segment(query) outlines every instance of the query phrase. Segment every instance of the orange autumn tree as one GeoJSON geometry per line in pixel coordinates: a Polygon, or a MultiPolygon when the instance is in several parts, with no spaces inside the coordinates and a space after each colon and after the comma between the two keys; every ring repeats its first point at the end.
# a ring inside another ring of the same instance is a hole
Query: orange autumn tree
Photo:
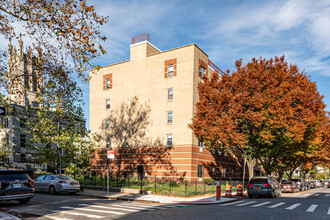
{"type": "Polygon", "coordinates": [[[287,165],[284,159],[284,155],[299,156],[317,149],[321,146],[317,141],[316,134],[322,126],[325,119],[325,106],[314,82],[294,65],[289,65],[283,56],[268,60],[264,58],[255,59],[243,66],[242,60],[236,61],[236,70],[229,75],[229,71],[221,77],[214,73],[210,79],[205,77],[198,87],[200,101],[196,103],[197,110],[190,126],[193,130],[196,137],[203,141],[208,149],[217,149],[226,148],[232,151],[239,151],[247,156],[251,163],[248,163],[250,178],[253,174],[254,160],[259,161],[268,175],[277,170],[285,170],[287,165]]]}

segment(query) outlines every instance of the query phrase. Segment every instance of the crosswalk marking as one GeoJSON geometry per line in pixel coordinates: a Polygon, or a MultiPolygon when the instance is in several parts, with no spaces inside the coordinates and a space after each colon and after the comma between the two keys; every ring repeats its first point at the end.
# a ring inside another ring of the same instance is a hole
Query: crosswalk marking
{"type": "Polygon", "coordinates": [[[59,208],[68,209],[72,209],[86,211],[90,211],[104,213],[111,214],[122,215],[126,213],[111,211],[99,210],[84,208],[76,208],[67,206],[63,206],[59,208]]]}
{"type": "Polygon", "coordinates": [[[239,201],[235,202],[222,204],[219,206],[226,206],[240,203],[245,202],[243,201],[239,201]]]}
{"type": "Polygon", "coordinates": [[[63,211],[55,210],[51,212],[62,214],[65,214],[79,216],[84,216],[90,218],[94,218],[98,219],[105,218],[105,216],[94,215],[82,213],[79,213],[71,211],[63,211]]]}
{"type": "Polygon", "coordinates": [[[88,207],[92,207],[106,209],[112,209],[125,211],[132,212],[139,212],[139,210],[137,210],[133,208],[133,209],[129,207],[127,208],[114,207],[106,206],[95,205],[83,204],[78,204],[79,206],[88,207]]]}
{"type": "Polygon", "coordinates": [[[301,205],[301,203],[297,203],[295,204],[290,206],[285,209],[292,210],[301,205]]]}
{"type": "Polygon", "coordinates": [[[330,194],[325,195],[328,197],[330,196],[330,194]]]}
{"type": "Polygon", "coordinates": [[[316,206],[319,206],[314,204],[310,206],[306,211],[307,212],[314,212],[314,210],[318,207],[316,206]]]}
{"type": "MultiPolygon", "coordinates": [[[[149,208],[137,207],[132,207],[131,205],[131,208],[142,210],[157,210],[153,208],[149,208]]],[[[110,206],[117,207],[128,207],[126,206],[113,204],[113,205],[110,206]]]]}
{"type": "Polygon", "coordinates": [[[265,202],[263,203],[251,206],[252,207],[258,207],[271,203],[269,202],[265,202]]]}
{"type": "Polygon", "coordinates": [[[316,194],[313,196],[319,196],[321,194],[316,194]]]}
{"type": "Polygon", "coordinates": [[[330,215],[330,206],[327,213],[327,215],[330,215]]]}
{"type": "Polygon", "coordinates": [[[237,206],[242,206],[254,203],[257,201],[252,201],[250,202],[244,203],[236,205],[237,206]]]}
{"type": "Polygon", "coordinates": [[[274,205],[267,207],[270,208],[275,208],[280,206],[284,204],[285,204],[285,202],[282,202],[278,203],[274,205]]]}
{"type": "Polygon", "coordinates": [[[53,220],[72,220],[74,219],[70,219],[62,217],[47,215],[45,216],[43,216],[49,218],[53,220]]]}

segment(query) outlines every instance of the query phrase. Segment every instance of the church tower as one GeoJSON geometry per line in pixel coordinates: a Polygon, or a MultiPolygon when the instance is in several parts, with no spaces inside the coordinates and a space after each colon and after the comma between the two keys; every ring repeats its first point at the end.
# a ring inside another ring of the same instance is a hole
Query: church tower
{"type": "Polygon", "coordinates": [[[39,59],[34,56],[31,47],[27,47],[27,51],[28,52],[24,53],[22,37],[20,34],[19,40],[18,51],[16,49],[12,44],[11,39],[10,39],[8,47],[8,86],[9,98],[11,103],[15,103],[22,106],[36,105],[36,95],[39,90],[38,87],[38,81],[40,78],[40,71],[35,67],[39,59]]]}

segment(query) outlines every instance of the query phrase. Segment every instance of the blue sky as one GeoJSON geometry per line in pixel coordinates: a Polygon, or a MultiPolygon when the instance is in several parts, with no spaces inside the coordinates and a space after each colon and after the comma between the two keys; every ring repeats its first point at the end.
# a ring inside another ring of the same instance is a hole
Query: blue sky
{"type": "MultiPolygon", "coordinates": [[[[151,35],[151,43],[163,51],[192,43],[196,44],[209,55],[209,59],[222,69],[233,69],[235,60],[242,58],[244,63],[248,62],[254,57],[262,56],[267,58],[284,55],[289,63],[295,64],[315,81],[321,94],[325,96],[324,101],[329,107],[330,103],[329,93],[330,88],[330,1],[299,0],[279,1],[256,1],[224,1],[207,0],[199,1],[155,1],[129,1],[124,0],[118,1],[113,0],[89,2],[94,5],[99,14],[109,16],[109,22],[102,27],[102,31],[108,39],[104,45],[108,53],[93,62],[102,66],[129,59],[129,48],[131,37],[147,32],[151,35]]],[[[89,102],[88,85],[83,85],[86,115],[89,119],[89,102]]],[[[89,129],[89,120],[86,125],[89,129]]]]}

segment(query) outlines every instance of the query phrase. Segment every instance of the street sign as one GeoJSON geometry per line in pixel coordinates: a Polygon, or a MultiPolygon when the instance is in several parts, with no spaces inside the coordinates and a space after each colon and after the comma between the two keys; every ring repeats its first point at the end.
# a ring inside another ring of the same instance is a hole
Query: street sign
{"type": "Polygon", "coordinates": [[[0,116],[6,116],[6,108],[1,106],[0,107],[0,116]]]}
{"type": "Polygon", "coordinates": [[[114,151],[112,150],[107,150],[107,159],[114,159],[114,151]]]}

